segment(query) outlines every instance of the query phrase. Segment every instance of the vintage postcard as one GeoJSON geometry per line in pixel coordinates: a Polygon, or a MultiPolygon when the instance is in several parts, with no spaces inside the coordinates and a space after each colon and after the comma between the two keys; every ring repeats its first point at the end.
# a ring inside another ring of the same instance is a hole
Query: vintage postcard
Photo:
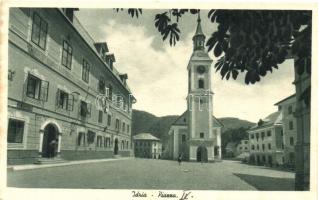
{"type": "Polygon", "coordinates": [[[317,112],[317,75],[317,58],[311,55],[317,55],[317,4],[311,3],[254,4],[241,2],[230,4],[219,4],[206,1],[198,3],[176,1],[172,3],[156,2],[126,2],[94,1],[21,1],[4,1],[1,5],[1,143],[1,181],[0,199],[156,199],[186,200],[246,198],[283,199],[317,199],[317,112]]]}

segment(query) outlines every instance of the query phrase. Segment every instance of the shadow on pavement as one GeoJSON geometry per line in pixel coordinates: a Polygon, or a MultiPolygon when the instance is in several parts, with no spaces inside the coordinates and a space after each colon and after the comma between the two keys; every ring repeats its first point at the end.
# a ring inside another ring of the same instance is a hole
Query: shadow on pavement
{"type": "Polygon", "coordinates": [[[240,174],[234,173],[234,175],[235,175],[247,183],[253,186],[257,189],[263,191],[293,191],[295,190],[294,187],[295,182],[294,179],[290,178],[280,178],[272,177],[260,176],[245,174],[240,174]]]}

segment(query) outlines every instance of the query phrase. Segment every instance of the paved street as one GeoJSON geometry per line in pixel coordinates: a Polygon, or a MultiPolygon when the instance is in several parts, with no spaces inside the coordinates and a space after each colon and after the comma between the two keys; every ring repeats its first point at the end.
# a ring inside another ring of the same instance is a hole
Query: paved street
{"type": "Polygon", "coordinates": [[[79,165],[65,166],[19,171],[8,171],[8,178],[7,182],[9,187],[42,188],[84,188],[107,189],[171,189],[212,190],[293,190],[294,180],[294,173],[281,171],[259,166],[248,165],[233,161],[226,161],[215,163],[206,163],[202,164],[198,163],[183,162],[180,167],[176,161],[137,159],[130,159],[128,160],[122,160],[106,162],[81,164],[79,165]]]}

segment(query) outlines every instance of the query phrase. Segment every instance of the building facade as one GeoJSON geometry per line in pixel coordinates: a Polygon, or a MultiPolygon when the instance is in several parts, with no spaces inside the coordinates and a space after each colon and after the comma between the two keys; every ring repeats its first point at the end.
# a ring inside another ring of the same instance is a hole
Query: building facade
{"type": "Polygon", "coordinates": [[[193,51],[187,67],[188,73],[188,84],[187,107],[187,111],[182,114],[172,125],[169,132],[170,140],[169,150],[170,154],[169,157],[173,159],[177,159],[181,153],[184,160],[205,162],[217,160],[221,159],[221,124],[213,115],[213,94],[211,84],[211,67],[212,61],[211,59],[205,50],[204,46],[205,42],[205,36],[202,31],[200,16],[198,16],[196,32],[192,39],[193,41],[193,51]]]}
{"type": "Polygon", "coordinates": [[[282,119],[283,131],[284,137],[283,135],[284,149],[284,163],[287,167],[294,168],[295,164],[295,146],[297,142],[297,126],[296,119],[294,116],[296,105],[296,98],[295,94],[294,94],[282,100],[275,104],[276,105],[277,105],[279,109],[282,113],[282,119]]]}
{"type": "Polygon", "coordinates": [[[283,136],[282,113],[279,111],[271,114],[264,119],[259,121],[256,125],[248,130],[249,135],[250,153],[250,162],[260,165],[267,165],[271,166],[276,165],[283,165],[284,161],[284,143],[283,136]]]}
{"type": "Polygon", "coordinates": [[[241,140],[240,142],[236,147],[236,155],[239,155],[243,153],[249,153],[250,151],[250,147],[249,140],[241,140]]]}
{"type": "Polygon", "coordinates": [[[158,138],[154,136],[149,133],[142,133],[138,134],[133,137],[134,143],[134,151],[135,157],[146,158],[161,159],[162,155],[162,144],[159,138],[158,138]]]}
{"type": "Polygon", "coordinates": [[[135,100],[130,91],[126,82],[127,74],[120,74],[113,65],[115,61],[114,55],[110,54],[106,42],[95,42],[81,25],[73,13],[79,9],[37,8],[11,8],[9,15],[9,31],[8,92],[8,117],[7,154],[8,164],[18,164],[40,162],[44,158],[59,158],[69,160],[77,159],[106,158],[117,154],[127,156],[131,155],[131,118],[132,104],[135,100]]]}

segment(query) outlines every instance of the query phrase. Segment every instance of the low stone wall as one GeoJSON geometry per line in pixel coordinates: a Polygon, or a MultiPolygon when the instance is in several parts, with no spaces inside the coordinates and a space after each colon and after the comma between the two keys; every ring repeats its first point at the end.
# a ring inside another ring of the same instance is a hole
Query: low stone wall
{"type": "MultiPolygon", "coordinates": [[[[102,159],[111,158],[115,157],[114,156],[114,152],[112,150],[98,151],[82,150],[84,151],[65,150],[61,150],[60,156],[63,159],[71,161],[76,160],[102,159]]],[[[8,150],[7,153],[7,165],[17,165],[28,164],[32,164],[36,162],[38,158],[38,151],[36,150],[8,150]]],[[[127,150],[129,151],[119,151],[118,154],[119,155],[123,157],[130,157],[131,155],[131,151],[127,150]]]]}
{"type": "Polygon", "coordinates": [[[8,150],[7,153],[7,165],[15,165],[30,164],[34,163],[37,159],[38,157],[38,151],[36,150],[8,150]]]}

